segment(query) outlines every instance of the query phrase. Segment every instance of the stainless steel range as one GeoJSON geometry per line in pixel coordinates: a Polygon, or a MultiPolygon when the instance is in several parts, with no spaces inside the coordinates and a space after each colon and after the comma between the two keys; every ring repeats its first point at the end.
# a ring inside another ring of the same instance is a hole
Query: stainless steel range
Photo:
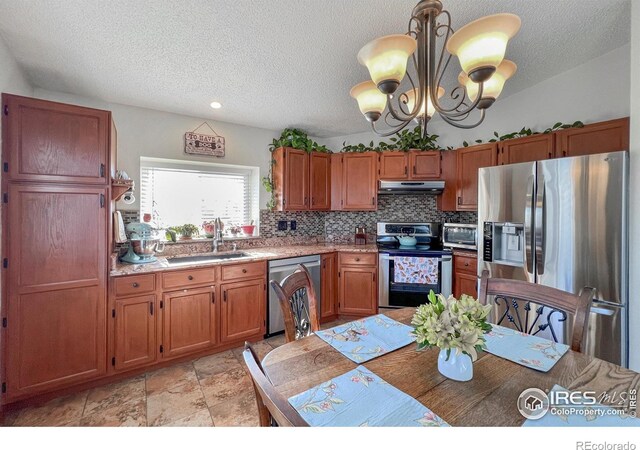
{"type": "Polygon", "coordinates": [[[379,252],[379,308],[392,308],[413,307],[426,303],[429,290],[448,296],[452,293],[452,251],[441,246],[441,223],[388,223],[382,222],[377,224],[377,244],[379,252]],[[411,265],[416,263],[424,269],[417,269],[415,277],[408,276],[404,273],[399,273],[398,266],[404,264],[411,265]],[[428,276],[421,276],[418,270],[428,270],[423,267],[430,267],[428,276]]]}

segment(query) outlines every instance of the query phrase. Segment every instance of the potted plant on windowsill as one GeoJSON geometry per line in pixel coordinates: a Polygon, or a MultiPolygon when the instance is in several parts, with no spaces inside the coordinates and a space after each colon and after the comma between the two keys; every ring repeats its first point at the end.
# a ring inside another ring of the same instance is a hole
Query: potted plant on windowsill
{"type": "Polygon", "coordinates": [[[471,296],[463,295],[459,300],[451,296],[447,298],[440,294],[436,295],[432,290],[429,294],[429,303],[418,307],[411,323],[415,328],[414,333],[419,350],[426,348],[438,347],[440,351],[438,362],[438,368],[441,374],[456,381],[469,381],[473,376],[473,369],[472,362],[476,360],[478,352],[486,349],[484,334],[492,329],[487,320],[492,305],[484,306],[471,296]]]}
{"type": "Polygon", "coordinates": [[[193,224],[183,224],[185,225],[171,227],[176,233],[180,235],[180,240],[190,240],[194,236],[199,235],[199,231],[198,227],[193,224]]]}

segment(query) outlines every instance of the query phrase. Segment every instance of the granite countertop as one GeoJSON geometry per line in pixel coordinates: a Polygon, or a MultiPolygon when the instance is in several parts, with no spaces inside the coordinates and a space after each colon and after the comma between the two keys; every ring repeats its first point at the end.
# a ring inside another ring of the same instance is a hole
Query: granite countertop
{"type": "MultiPolygon", "coordinates": [[[[239,249],[235,252],[231,251],[219,252],[215,255],[240,252],[247,253],[246,257],[222,260],[169,265],[167,258],[157,255],[157,262],[145,264],[130,264],[120,262],[116,254],[112,254],[110,276],[115,277],[130,275],[196,268],[239,263],[270,260],[337,252],[350,252],[377,253],[378,249],[375,244],[362,245],[348,244],[336,244],[327,243],[321,244],[239,249]]],[[[196,253],[176,256],[198,256],[210,255],[214,253],[196,253]]]]}

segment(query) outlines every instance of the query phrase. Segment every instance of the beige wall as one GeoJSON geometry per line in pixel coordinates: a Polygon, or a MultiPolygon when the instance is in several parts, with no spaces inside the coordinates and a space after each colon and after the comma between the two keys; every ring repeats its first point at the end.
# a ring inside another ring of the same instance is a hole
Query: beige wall
{"type": "Polygon", "coordinates": [[[640,1],[633,1],[632,6],[631,69],[630,73],[631,79],[630,101],[631,123],[630,167],[629,226],[630,241],[629,250],[630,261],[629,272],[630,284],[629,288],[630,308],[630,368],[640,372],[640,237],[639,233],[640,215],[640,1]]]}
{"type": "MultiPolygon", "coordinates": [[[[127,172],[133,180],[140,181],[140,156],[252,166],[260,167],[260,176],[267,176],[270,160],[268,146],[272,139],[280,134],[280,131],[262,129],[160,111],[106,102],[96,99],[39,89],[35,89],[34,97],[108,110],[112,111],[118,134],[118,156],[117,167],[127,172]],[[226,155],[222,158],[188,155],[184,153],[184,133],[193,130],[206,120],[217,133],[225,137],[226,155]]],[[[119,201],[118,208],[138,210],[139,206],[139,192],[135,192],[136,203],[128,206],[119,201]]],[[[264,208],[268,200],[267,192],[260,186],[260,208],[264,208]]]]}

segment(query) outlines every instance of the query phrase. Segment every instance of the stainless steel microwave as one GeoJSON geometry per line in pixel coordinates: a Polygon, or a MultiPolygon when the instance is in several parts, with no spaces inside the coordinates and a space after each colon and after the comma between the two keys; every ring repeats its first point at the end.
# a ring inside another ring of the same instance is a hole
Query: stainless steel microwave
{"type": "Polygon", "coordinates": [[[477,250],[477,224],[459,224],[445,223],[443,229],[443,247],[458,248],[473,250],[477,250]]]}

